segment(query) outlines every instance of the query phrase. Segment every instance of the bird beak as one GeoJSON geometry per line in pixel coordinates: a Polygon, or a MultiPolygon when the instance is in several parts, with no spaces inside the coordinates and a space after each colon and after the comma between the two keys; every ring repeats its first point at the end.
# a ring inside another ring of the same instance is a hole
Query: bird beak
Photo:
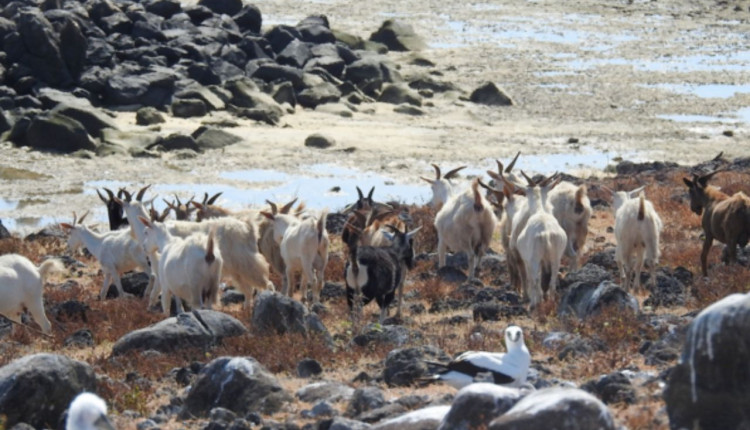
{"type": "Polygon", "coordinates": [[[94,427],[99,430],[115,430],[114,426],[113,426],[106,415],[102,414],[94,423],[94,427]]]}

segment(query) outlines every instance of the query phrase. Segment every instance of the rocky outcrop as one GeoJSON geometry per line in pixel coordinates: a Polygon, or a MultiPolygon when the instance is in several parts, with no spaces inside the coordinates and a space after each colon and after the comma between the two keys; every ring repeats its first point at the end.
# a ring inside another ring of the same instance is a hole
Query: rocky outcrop
{"type": "Polygon", "coordinates": [[[453,401],[450,409],[441,422],[437,430],[465,429],[486,428],[493,419],[501,416],[510,409],[521,399],[522,395],[518,389],[505,387],[489,383],[473,383],[460,390],[453,401]]]}

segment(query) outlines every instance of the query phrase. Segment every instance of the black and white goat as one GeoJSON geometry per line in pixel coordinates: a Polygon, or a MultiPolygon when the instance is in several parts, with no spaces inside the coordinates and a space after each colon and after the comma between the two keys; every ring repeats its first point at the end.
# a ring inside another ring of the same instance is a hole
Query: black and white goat
{"type": "Polygon", "coordinates": [[[414,266],[414,237],[421,227],[408,232],[403,232],[389,224],[387,227],[393,232],[384,232],[392,244],[388,247],[356,246],[357,239],[353,237],[353,244],[350,248],[350,258],[345,267],[345,277],[347,293],[347,300],[349,307],[357,313],[365,305],[375,299],[381,310],[379,320],[381,324],[387,315],[387,311],[395,296],[397,289],[399,295],[398,308],[396,316],[400,318],[403,299],[403,285],[406,272],[414,266]]]}

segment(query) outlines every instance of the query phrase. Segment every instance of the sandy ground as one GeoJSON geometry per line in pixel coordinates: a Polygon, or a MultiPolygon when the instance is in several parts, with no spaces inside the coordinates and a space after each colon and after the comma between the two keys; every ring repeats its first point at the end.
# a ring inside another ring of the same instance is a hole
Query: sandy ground
{"type": "MultiPolygon", "coordinates": [[[[418,176],[432,174],[431,162],[447,167],[466,164],[473,175],[493,166],[495,158],[506,160],[520,150],[524,155],[518,166],[531,171],[580,171],[582,164],[599,170],[621,158],[637,160],[668,160],[686,164],[712,157],[722,150],[730,157],[748,155],[747,139],[750,116],[750,31],[748,2],[679,1],[671,0],[655,2],[581,1],[425,2],[330,0],[264,0],[253,2],[262,10],[265,28],[280,23],[293,24],[311,14],[325,14],[333,27],[366,37],[386,19],[395,17],[410,23],[429,45],[419,55],[437,64],[433,69],[409,64],[415,53],[389,53],[404,77],[430,73],[440,80],[453,82],[468,93],[485,81],[493,81],[515,99],[516,106],[500,108],[481,106],[463,100],[458,92],[437,95],[423,107],[425,116],[397,114],[391,105],[377,103],[362,105],[348,117],[340,115],[344,105],[295,112],[282,118],[282,126],[273,127],[241,119],[230,131],[244,138],[244,143],[184,160],[169,153],[158,159],[111,157],[90,160],[33,152],[2,144],[0,218],[11,229],[30,230],[45,222],[67,220],[73,210],[95,209],[95,219],[105,220],[105,211],[93,190],[100,186],[140,186],[148,183],[164,185],[158,191],[188,196],[197,192],[232,189],[220,202],[236,207],[263,202],[251,189],[275,187],[298,175],[331,176],[319,165],[356,169],[354,174],[330,182],[341,187],[343,198],[350,198],[360,172],[374,172],[392,182],[420,187],[422,197],[430,192],[418,176]],[[304,148],[304,138],[315,132],[331,135],[338,144],[326,151],[304,148]],[[9,167],[42,174],[34,179],[14,179],[19,175],[6,172],[9,167]],[[256,169],[254,181],[225,173],[256,169]],[[283,177],[257,178],[279,171],[283,177]]],[[[200,120],[171,120],[160,132],[192,132],[200,120]]],[[[118,119],[124,129],[135,128],[134,113],[120,113],[118,119]]],[[[272,195],[281,200],[302,190],[298,186],[293,192],[279,191],[272,195]]],[[[226,115],[219,113],[201,120],[215,121],[226,115]]]]}

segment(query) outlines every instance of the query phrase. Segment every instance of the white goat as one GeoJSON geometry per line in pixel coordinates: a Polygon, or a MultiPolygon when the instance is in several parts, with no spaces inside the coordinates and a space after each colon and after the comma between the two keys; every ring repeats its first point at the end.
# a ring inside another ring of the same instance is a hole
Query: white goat
{"type": "MultiPolygon", "coordinates": [[[[210,309],[217,301],[223,263],[221,252],[214,247],[214,238],[215,232],[213,228],[207,235],[202,233],[195,233],[186,238],[181,238],[170,234],[167,227],[162,223],[150,221],[140,216],[139,220],[146,228],[144,232],[144,247],[150,253],[160,252],[157,273],[161,287],[161,300],[163,312],[169,314],[172,295],[187,302],[192,309],[206,308],[210,309]]],[[[177,300],[177,313],[183,313],[181,300],[177,300]]]]}
{"type": "Polygon", "coordinates": [[[656,281],[655,271],[660,253],[659,249],[660,233],[662,226],[662,221],[650,201],[646,200],[643,190],[644,186],[630,192],[619,191],[613,193],[614,199],[615,221],[615,235],[617,243],[615,257],[621,276],[622,285],[626,290],[630,289],[632,278],[634,278],[634,287],[637,291],[640,287],[640,274],[644,261],[650,268],[650,275],[649,282],[655,285],[656,281]]]}
{"type": "Polygon", "coordinates": [[[577,186],[569,182],[562,182],[549,192],[548,200],[553,209],[553,214],[567,235],[568,241],[564,255],[568,257],[571,271],[578,269],[579,259],[584,247],[588,233],[588,223],[591,216],[591,208],[590,201],[587,195],[586,185],[577,186]]]}
{"type": "Polygon", "coordinates": [[[437,214],[434,222],[438,235],[438,259],[439,267],[444,267],[446,263],[446,253],[449,248],[455,252],[466,252],[469,257],[469,277],[474,278],[478,264],[487,249],[497,224],[497,219],[488,201],[478,190],[479,180],[475,178],[470,189],[460,194],[451,197],[437,214]]]}
{"type": "Polygon", "coordinates": [[[37,267],[27,258],[18,254],[8,254],[0,256],[0,305],[0,314],[18,324],[22,324],[21,315],[25,308],[29,312],[45,334],[51,332],[51,324],[45,314],[42,295],[44,282],[50,273],[63,270],[61,262],[56,259],[48,259],[37,267]]]}
{"type": "Polygon", "coordinates": [[[432,166],[435,170],[436,174],[436,178],[433,180],[423,177],[420,178],[427,182],[431,185],[433,196],[431,204],[436,211],[439,211],[454,193],[453,184],[449,181],[456,176],[459,171],[467,167],[468,166],[462,166],[454,169],[448,172],[443,176],[441,176],[441,170],[436,164],[432,164],[432,166]]]}
{"type": "Polygon", "coordinates": [[[273,221],[274,238],[280,246],[280,250],[285,266],[287,283],[282,290],[282,294],[291,296],[290,284],[294,285],[294,273],[300,270],[302,274],[301,285],[303,289],[302,302],[307,301],[309,284],[313,283],[313,303],[318,303],[324,280],[324,273],[328,260],[329,237],[325,228],[327,213],[325,209],[319,218],[310,217],[302,220],[292,215],[277,213],[261,212],[264,216],[273,221]]]}
{"type": "Polygon", "coordinates": [[[139,269],[149,274],[150,280],[148,289],[152,288],[154,280],[144,248],[132,236],[129,230],[120,230],[98,233],[81,224],[87,213],[77,220],[75,213],[73,224],[61,223],[63,230],[69,233],[68,247],[73,251],[84,246],[99,261],[104,277],[99,299],[104,300],[110,285],[113,281],[117,288],[119,296],[125,296],[121,281],[121,275],[129,270],[139,269]]]}
{"type": "Polygon", "coordinates": [[[543,190],[546,188],[551,189],[559,182],[559,178],[546,186],[554,176],[536,184],[527,177],[529,185],[527,189],[527,197],[529,217],[525,225],[518,235],[515,245],[524,265],[526,277],[526,292],[529,298],[531,309],[535,308],[542,300],[542,296],[555,295],[560,261],[564,253],[567,242],[567,235],[549,209],[543,190]]]}

